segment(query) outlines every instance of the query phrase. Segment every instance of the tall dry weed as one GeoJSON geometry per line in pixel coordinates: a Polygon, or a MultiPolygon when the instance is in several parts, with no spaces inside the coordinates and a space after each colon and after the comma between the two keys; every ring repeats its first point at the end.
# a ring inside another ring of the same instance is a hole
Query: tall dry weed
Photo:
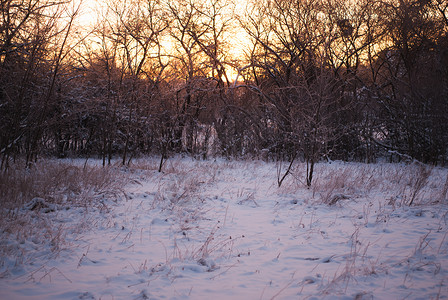
{"type": "Polygon", "coordinates": [[[87,202],[93,199],[95,195],[106,193],[116,193],[124,183],[124,178],[114,174],[113,170],[96,166],[77,166],[65,162],[51,161],[42,161],[25,170],[20,163],[12,166],[7,171],[0,174],[0,208],[8,210],[21,207],[26,203],[36,197],[42,198],[49,203],[60,204],[64,202],[75,204],[89,205],[87,202]]]}
{"type": "MultiPolygon", "coordinates": [[[[80,166],[63,161],[43,160],[26,169],[20,163],[14,164],[7,171],[0,173],[0,258],[15,257],[18,265],[27,260],[28,243],[41,246],[47,245],[54,254],[67,246],[64,241],[68,229],[58,221],[58,210],[79,207],[85,212],[91,207],[95,207],[101,210],[105,209],[104,198],[112,198],[117,199],[120,195],[122,188],[127,181],[126,177],[113,168],[104,168],[92,165],[80,166]]],[[[75,232],[83,229],[87,220],[76,218],[81,224],[71,224],[77,228],[71,230],[75,232]]]]}
{"type": "Polygon", "coordinates": [[[324,203],[330,205],[335,205],[339,200],[348,199],[354,195],[360,188],[361,183],[358,179],[357,175],[360,171],[354,166],[349,164],[347,165],[340,165],[336,167],[323,164],[319,166],[319,174],[316,178],[314,186],[312,188],[313,198],[317,198],[319,203],[324,203]]]}
{"type": "Polygon", "coordinates": [[[441,202],[446,201],[448,198],[448,175],[447,173],[444,185],[442,190],[439,196],[439,197],[438,201],[441,202]]]}
{"type": "Polygon", "coordinates": [[[411,174],[409,182],[409,192],[408,196],[409,200],[408,204],[409,206],[414,204],[415,200],[417,200],[423,192],[424,187],[427,185],[430,174],[431,176],[432,168],[423,165],[419,165],[414,168],[413,167],[413,172],[411,174]]]}
{"type": "MultiPolygon", "coordinates": [[[[382,194],[386,198],[394,199],[400,205],[413,205],[421,203],[426,199],[427,194],[436,195],[432,197],[434,201],[442,201],[447,198],[448,190],[448,175],[445,170],[439,170],[434,178],[434,168],[426,165],[410,164],[411,165],[399,164],[362,164],[340,163],[331,164],[323,163],[318,163],[316,167],[314,184],[311,187],[311,197],[321,203],[332,205],[336,204],[338,201],[355,197],[367,197],[382,194]]],[[[300,166],[296,166],[295,171],[294,178],[300,178],[300,166]]],[[[298,190],[300,185],[297,185],[298,190]]]]}

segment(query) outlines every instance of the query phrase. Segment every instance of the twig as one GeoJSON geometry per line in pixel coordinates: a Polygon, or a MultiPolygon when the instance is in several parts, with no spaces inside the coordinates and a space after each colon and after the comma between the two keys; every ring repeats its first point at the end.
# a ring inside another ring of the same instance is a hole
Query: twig
{"type": "Polygon", "coordinates": [[[212,280],[222,275],[232,268],[236,266],[239,262],[239,261],[235,263],[226,268],[225,270],[220,273],[215,275],[215,276],[210,277],[210,280],[212,280]]]}

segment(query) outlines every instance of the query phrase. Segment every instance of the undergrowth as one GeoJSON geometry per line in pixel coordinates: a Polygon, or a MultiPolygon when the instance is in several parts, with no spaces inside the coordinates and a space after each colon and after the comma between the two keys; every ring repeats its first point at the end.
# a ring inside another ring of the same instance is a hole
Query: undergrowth
{"type": "Polygon", "coordinates": [[[375,193],[380,193],[391,200],[391,204],[395,206],[413,206],[446,201],[448,194],[448,176],[445,169],[416,164],[357,164],[337,162],[332,164],[322,163],[315,166],[315,180],[310,188],[306,187],[303,180],[305,167],[301,164],[297,164],[292,171],[289,183],[283,190],[290,192],[297,192],[301,190],[309,189],[311,195],[309,201],[331,205],[338,203],[342,200],[353,200],[360,197],[366,197],[375,193]]]}
{"type": "Polygon", "coordinates": [[[115,168],[109,167],[104,168],[97,166],[77,166],[68,162],[47,160],[43,160],[27,168],[23,168],[23,164],[19,163],[13,165],[6,171],[0,173],[0,207],[3,211],[22,207],[26,203],[37,197],[44,199],[47,203],[58,204],[66,203],[80,205],[90,205],[95,197],[101,194],[118,194],[125,181],[124,176],[117,176],[115,168]]]}
{"type": "Polygon", "coordinates": [[[0,277],[7,276],[8,270],[2,270],[3,259],[14,259],[17,266],[33,258],[24,249],[39,249],[43,252],[50,248],[50,254],[57,254],[68,245],[65,238],[68,233],[79,233],[90,228],[92,223],[89,219],[88,212],[93,209],[103,211],[109,211],[108,203],[117,199],[124,195],[122,189],[127,181],[127,177],[117,171],[115,167],[103,167],[92,165],[78,165],[65,161],[43,160],[26,169],[21,161],[11,165],[9,169],[0,173],[0,272],[0,277]],[[75,217],[76,225],[66,220],[60,220],[59,214],[60,210],[68,210],[75,214],[82,214],[83,218],[75,217]]]}

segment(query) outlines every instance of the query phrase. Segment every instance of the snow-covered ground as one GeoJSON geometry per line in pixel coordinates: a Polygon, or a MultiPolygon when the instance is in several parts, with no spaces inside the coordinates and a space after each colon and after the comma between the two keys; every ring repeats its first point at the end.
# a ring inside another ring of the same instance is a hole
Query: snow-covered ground
{"type": "Polygon", "coordinates": [[[52,230],[45,230],[45,237],[39,237],[2,230],[0,234],[2,250],[0,260],[0,299],[358,299],[448,299],[448,230],[447,169],[433,167],[427,178],[419,165],[334,163],[317,165],[313,185],[308,189],[303,183],[305,165],[298,164],[279,189],[277,182],[278,164],[258,161],[196,161],[186,158],[169,159],[162,173],[156,172],[158,160],[150,158],[137,161],[130,168],[117,168],[117,176],[127,176],[130,180],[121,198],[102,196],[97,199],[101,204],[88,207],[54,206],[29,203],[19,212],[26,214],[27,226],[42,226],[44,218],[51,220],[52,230]],[[405,205],[413,199],[413,206],[405,205]]]}

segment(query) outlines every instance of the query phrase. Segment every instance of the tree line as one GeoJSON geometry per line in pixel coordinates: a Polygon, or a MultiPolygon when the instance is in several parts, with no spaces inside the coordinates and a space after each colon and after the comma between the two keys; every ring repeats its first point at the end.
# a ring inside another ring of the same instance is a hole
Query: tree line
{"type": "Polygon", "coordinates": [[[29,164],[42,155],[100,157],[105,165],[114,157],[120,157],[125,164],[138,154],[158,154],[164,159],[173,153],[185,153],[197,157],[212,155],[231,157],[253,156],[286,161],[305,160],[309,168],[307,180],[311,185],[314,163],[323,159],[373,162],[380,158],[395,160],[406,158],[434,164],[446,164],[448,152],[448,1],[444,0],[296,0],[263,0],[237,4],[227,0],[126,0],[105,0],[88,22],[83,21],[86,5],[73,0],[1,0],[0,33],[0,136],[1,168],[5,169],[14,157],[24,156],[29,164]]]}

